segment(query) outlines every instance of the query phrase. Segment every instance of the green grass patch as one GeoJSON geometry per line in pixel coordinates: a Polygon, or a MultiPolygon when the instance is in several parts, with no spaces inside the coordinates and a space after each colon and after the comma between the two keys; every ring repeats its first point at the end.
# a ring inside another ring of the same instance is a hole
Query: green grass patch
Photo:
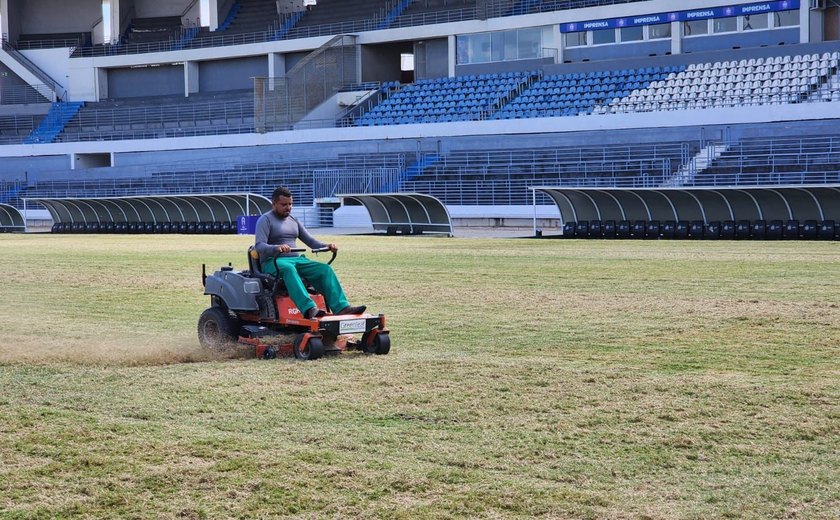
{"type": "Polygon", "coordinates": [[[0,235],[0,257],[6,273],[0,308],[0,518],[838,518],[840,494],[840,248],[835,242],[703,242],[515,240],[378,237],[328,237],[342,248],[335,267],[352,302],[388,315],[393,348],[388,356],[345,355],[316,361],[217,359],[199,349],[195,322],[208,303],[200,282],[201,265],[244,267],[249,236],[84,236],[0,235]]]}

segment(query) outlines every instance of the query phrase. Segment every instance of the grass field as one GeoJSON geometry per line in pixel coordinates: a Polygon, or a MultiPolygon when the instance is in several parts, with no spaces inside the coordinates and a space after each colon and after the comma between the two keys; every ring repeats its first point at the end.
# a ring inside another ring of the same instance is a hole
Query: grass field
{"type": "Polygon", "coordinates": [[[194,328],[209,299],[202,294],[200,264],[244,266],[248,236],[88,236],[0,235],[0,257],[5,274],[0,296],[0,518],[738,518],[839,518],[840,488],[840,244],[809,242],[580,241],[377,237],[334,237],[342,249],[335,266],[352,301],[388,315],[393,347],[389,356],[351,354],[312,362],[215,359],[199,350],[194,328]]]}

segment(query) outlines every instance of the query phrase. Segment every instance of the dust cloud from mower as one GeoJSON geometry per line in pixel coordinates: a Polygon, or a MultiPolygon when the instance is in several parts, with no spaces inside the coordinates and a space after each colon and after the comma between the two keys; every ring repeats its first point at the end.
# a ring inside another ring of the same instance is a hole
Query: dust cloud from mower
{"type": "Polygon", "coordinates": [[[228,349],[221,351],[203,350],[194,338],[173,339],[163,342],[158,338],[128,338],[124,337],[106,338],[102,337],[90,338],[71,338],[42,338],[37,341],[14,341],[14,337],[0,339],[0,363],[55,364],[69,363],[83,365],[132,366],[149,366],[248,358],[253,356],[253,348],[234,344],[228,349]]]}

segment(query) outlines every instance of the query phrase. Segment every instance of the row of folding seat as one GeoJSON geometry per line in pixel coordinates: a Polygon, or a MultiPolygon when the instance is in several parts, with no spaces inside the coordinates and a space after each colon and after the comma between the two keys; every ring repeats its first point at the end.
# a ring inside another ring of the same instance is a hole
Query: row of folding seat
{"type": "Polygon", "coordinates": [[[77,222],[71,223],[59,222],[52,225],[51,233],[75,234],[96,233],[131,234],[170,234],[174,233],[185,234],[229,234],[237,232],[236,222],[227,221],[217,221],[213,222],[109,222],[105,223],[93,222],[77,222]]]}
{"type": "Polygon", "coordinates": [[[685,239],[764,240],[798,239],[815,240],[840,240],[840,227],[832,220],[806,220],[802,223],[798,220],[754,220],[732,220],[707,222],[700,220],[687,221],[631,220],[593,220],[589,221],[566,222],[563,227],[563,238],[685,239]]]}

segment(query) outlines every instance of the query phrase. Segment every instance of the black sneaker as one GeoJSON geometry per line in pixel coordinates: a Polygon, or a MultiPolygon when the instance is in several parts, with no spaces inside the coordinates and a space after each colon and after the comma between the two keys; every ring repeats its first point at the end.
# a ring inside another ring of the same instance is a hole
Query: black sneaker
{"type": "Polygon", "coordinates": [[[312,319],[319,318],[325,316],[326,312],[323,310],[316,307],[312,307],[303,314],[306,319],[312,319]]]}
{"type": "Polygon", "coordinates": [[[337,313],[341,315],[348,314],[361,314],[365,312],[367,306],[361,305],[363,306],[348,306],[343,309],[337,313]]]}

